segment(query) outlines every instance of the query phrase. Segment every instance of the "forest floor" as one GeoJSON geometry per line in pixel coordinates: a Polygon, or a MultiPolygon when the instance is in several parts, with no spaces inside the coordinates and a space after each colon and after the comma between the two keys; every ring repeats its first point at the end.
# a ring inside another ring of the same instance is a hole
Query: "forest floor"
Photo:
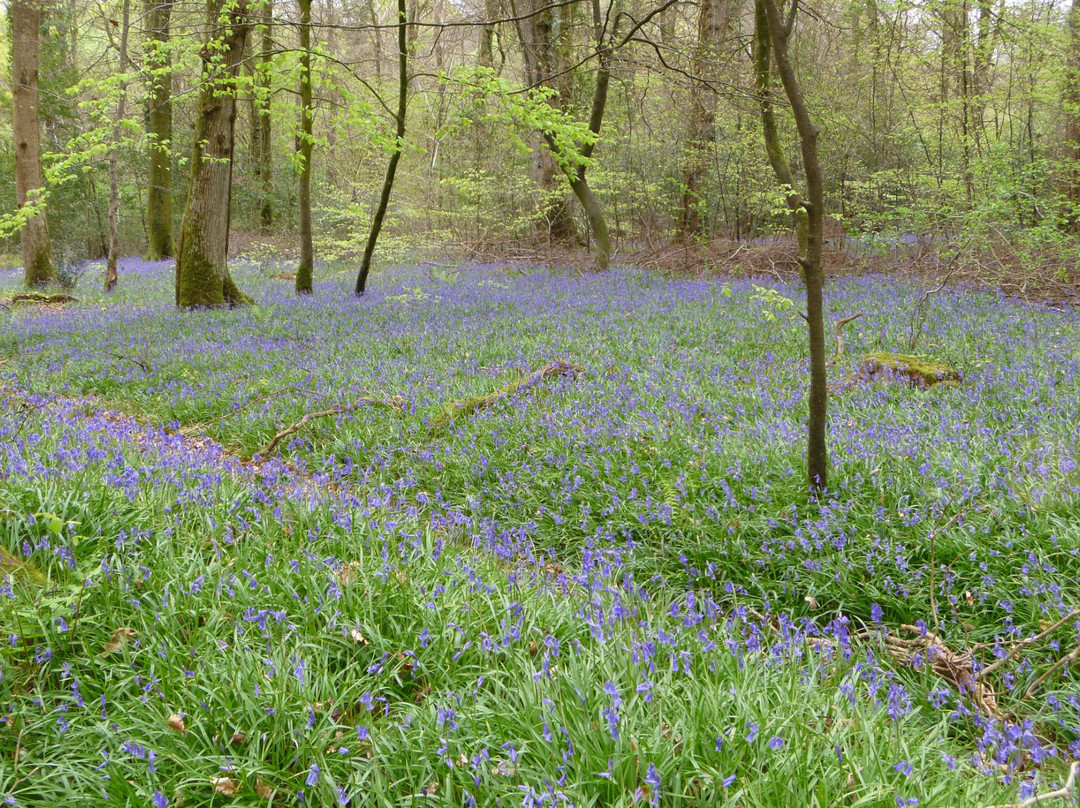
{"type": "MultiPolygon", "coordinates": [[[[234,271],[257,304],[235,311],[176,313],[166,264],[126,261],[113,297],[80,288],[78,303],[0,308],[0,636],[0,790],[13,805],[685,806],[973,806],[1010,804],[1064,787],[1080,745],[1080,314],[951,285],[926,298],[924,284],[872,275],[832,279],[826,289],[830,321],[864,312],[842,331],[846,350],[831,359],[830,493],[811,501],[804,487],[805,339],[795,278],[698,279],[627,270],[602,275],[461,265],[406,268],[382,274],[362,301],[324,273],[314,296],[297,300],[280,267],[240,265],[234,271]],[[949,363],[963,372],[962,384],[922,389],[863,371],[868,351],[903,351],[949,363]]],[[[17,291],[18,274],[0,271],[0,299],[17,291]]]]}

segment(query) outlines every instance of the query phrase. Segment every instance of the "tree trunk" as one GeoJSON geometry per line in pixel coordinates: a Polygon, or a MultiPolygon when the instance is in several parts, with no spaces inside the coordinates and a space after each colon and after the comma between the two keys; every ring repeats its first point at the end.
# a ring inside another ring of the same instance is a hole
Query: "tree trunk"
{"type": "Polygon", "coordinates": [[[801,252],[799,261],[803,271],[806,293],[810,364],[810,380],[807,464],[809,484],[812,491],[822,492],[827,484],[827,377],[825,347],[822,256],[823,242],[824,200],[823,174],[817,146],[818,130],[811,117],[789,57],[788,44],[797,9],[797,0],[793,0],[786,22],[775,0],[756,0],[766,13],[756,15],[759,44],[761,39],[760,26],[764,23],[767,27],[777,67],[798,129],[809,200],[801,203],[806,223],[805,252],[801,252]]]}
{"type": "Polygon", "coordinates": [[[264,234],[269,234],[273,223],[273,164],[272,123],[270,98],[272,77],[272,60],[273,46],[272,35],[273,13],[273,0],[265,0],[261,12],[261,49],[259,65],[261,95],[258,109],[259,113],[257,131],[259,146],[258,157],[261,198],[260,217],[261,227],[264,234]]]}
{"type": "Polygon", "coordinates": [[[149,162],[147,208],[148,245],[147,257],[150,261],[174,256],[171,173],[172,131],[172,71],[169,50],[169,32],[172,0],[146,0],[147,35],[148,39],[146,61],[150,79],[148,91],[148,153],[149,162]]]}
{"type": "Polygon", "coordinates": [[[1067,219],[1071,230],[1075,232],[1080,230],[1080,0],[1073,0],[1067,18],[1069,38],[1064,99],[1065,124],[1066,193],[1070,208],[1067,219]]]}
{"type": "MultiPolygon", "coordinates": [[[[126,79],[119,89],[112,136],[113,141],[109,156],[109,207],[108,216],[109,238],[107,263],[104,284],[105,292],[111,292],[116,288],[118,277],[117,266],[119,246],[119,150],[123,141],[122,122],[126,113],[126,79]]],[[[126,73],[128,66],[128,42],[130,22],[130,0],[122,0],[121,27],[118,61],[120,74],[126,73]]]]}
{"type": "Polygon", "coordinates": [[[300,22],[300,103],[301,109],[300,132],[297,139],[297,145],[300,162],[300,171],[298,184],[300,261],[295,280],[295,291],[299,294],[310,294],[313,290],[313,250],[310,193],[311,165],[313,146],[313,110],[311,79],[311,41],[311,0],[299,0],[300,22]]]}
{"type": "Polygon", "coordinates": [[[398,106],[396,116],[396,139],[388,165],[378,205],[373,218],[355,288],[355,294],[358,298],[364,294],[373,254],[389,202],[398,163],[405,146],[405,142],[408,82],[408,48],[407,35],[409,19],[405,0],[398,0],[399,91],[398,106]]]}
{"type": "Polygon", "coordinates": [[[701,212],[704,204],[703,189],[711,152],[715,139],[715,120],[717,104],[717,92],[704,82],[717,79],[718,70],[718,52],[726,30],[730,8],[730,0],[699,0],[698,37],[692,70],[696,80],[691,87],[691,106],[687,137],[687,151],[680,221],[681,236],[687,240],[699,235],[702,229],[701,212]]]}
{"type": "Polygon", "coordinates": [[[240,69],[246,39],[252,27],[247,0],[241,0],[226,11],[224,0],[208,0],[209,38],[201,53],[204,63],[201,90],[197,113],[188,198],[181,224],[176,271],[177,306],[185,308],[236,306],[250,301],[236,286],[229,273],[227,263],[230,222],[235,123],[237,112],[236,82],[240,69]]]}
{"type": "Polygon", "coordinates": [[[786,202],[792,213],[801,257],[807,253],[808,225],[802,198],[795,185],[794,177],[783,149],[772,103],[771,76],[772,46],[767,12],[763,0],[755,0],[755,73],[764,144],[769,161],[778,182],[784,190],[786,202]]]}
{"type": "Polygon", "coordinates": [[[11,4],[13,104],[13,132],[15,148],[16,190],[18,206],[26,208],[27,217],[21,228],[21,245],[26,287],[44,286],[56,281],[56,271],[52,257],[44,204],[44,186],[41,159],[38,86],[38,50],[40,31],[40,5],[32,0],[14,0],[11,4]]]}
{"type": "MultiPolygon", "coordinates": [[[[566,111],[572,102],[572,76],[570,71],[573,57],[567,32],[574,7],[551,8],[545,0],[530,0],[526,4],[529,16],[515,21],[522,48],[527,82],[531,86],[555,89],[558,93],[547,102],[566,111]]],[[[553,156],[542,148],[543,137],[538,135],[533,151],[532,177],[540,192],[540,203],[535,222],[537,235],[551,242],[573,245],[580,243],[574,223],[570,201],[560,181],[561,169],[553,156]]],[[[511,4],[515,17],[519,16],[517,5],[511,4]]]]}

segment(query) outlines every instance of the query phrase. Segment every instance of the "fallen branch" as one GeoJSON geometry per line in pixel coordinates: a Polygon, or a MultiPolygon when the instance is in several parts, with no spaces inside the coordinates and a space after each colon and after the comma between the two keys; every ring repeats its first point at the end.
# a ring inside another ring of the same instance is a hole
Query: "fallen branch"
{"type": "Polygon", "coordinates": [[[1076,795],[1074,791],[1077,775],[1080,770],[1080,761],[1073,761],[1065,785],[1060,789],[1031,797],[1019,803],[987,806],[990,808],[1028,808],[1048,801],[1060,799],[1070,799],[1076,795]]]}
{"type": "Polygon", "coordinates": [[[435,432],[456,420],[487,408],[504,398],[535,386],[550,377],[576,375],[584,372],[584,368],[576,364],[560,360],[531,373],[517,382],[505,386],[487,395],[470,397],[452,402],[431,419],[429,430],[435,432]]]}
{"type": "Polygon", "coordinates": [[[59,304],[70,303],[79,303],[78,299],[65,293],[61,293],[50,295],[34,292],[15,294],[10,300],[11,304],[24,303],[59,304]]]}
{"type": "Polygon", "coordinates": [[[980,671],[976,674],[977,678],[983,678],[998,669],[1011,659],[1024,647],[1045,638],[1066,623],[1075,618],[1080,617],[1080,610],[1074,610],[1064,617],[1037,635],[1017,642],[1004,656],[980,671]]]}
{"type": "MultiPolygon", "coordinates": [[[[904,664],[914,664],[917,654],[926,659],[935,673],[958,688],[961,693],[967,695],[984,714],[1001,719],[1001,713],[997,704],[996,693],[988,682],[979,681],[974,670],[974,658],[970,651],[959,653],[953,651],[935,634],[907,624],[900,626],[903,630],[920,635],[914,639],[907,639],[887,634],[881,637],[887,650],[895,659],[904,664]]],[[[869,632],[859,632],[860,639],[867,639],[874,635],[869,632]]]]}
{"type": "Polygon", "coordinates": [[[1024,698],[1029,700],[1033,696],[1036,690],[1058,669],[1074,662],[1080,657],[1080,645],[1077,645],[1070,653],[1063,657],[1040,676],[1029,686],[1025,693],[1024,698]]]}
{"type": "Polygon", "coordinates": [[[338,405],[330,409],[306,414],[298,421],[289,427],[277,433],[267,446],[259,453],[261,457],[267,457],[283,439],[299,431],[311,421],[320,418],[348,413],[367,406],[385,407],[401,413],[407,402],[402,396],[394,396],[390,398],[382,398],[365,396],[349,404],[338,405]]]}
{"type": "Polygon", "coordinates": [[[844,326],[857,319],[864,316],[864,312],[860,311],[853,315],[837,320],[834,326],[834,332],[837,342],[837,356],[842,356],[844,353],[844,344],[842,334],[842,330],[844,326]]]}

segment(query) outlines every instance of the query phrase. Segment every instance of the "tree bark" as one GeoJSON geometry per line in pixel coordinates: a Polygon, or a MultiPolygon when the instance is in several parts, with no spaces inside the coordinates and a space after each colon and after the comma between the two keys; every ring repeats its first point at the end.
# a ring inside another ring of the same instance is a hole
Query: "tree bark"
{"type": "Polygon", "coordinates": [[[806,180],[808,200],[803,200],[800,206],[806,221],[805,252],[800,251],[800,259],[806,291],[808,333],[810,358],[810,378],[807,465],[809,485],[812,491],[821,493],[827,486],[827,377],[824,320],[822,251],[823,246],[824,198],[823,174],[817,144],[819,131],[811,117],[789,57],[788,44],[796,13],[798,0],[792,0],[786,22],[775,0],[757,0],[765,14],[756,14],[760,44],[760,26],[765,23],[777,66],[798,130],[806,180]]]}
{"type": "Polygon", "coordinates": [[[226,6],[224,0],[207,0],[210,33],[202,54],[204,65],[198,109],[188,197],[181,225],[176,271],[177,305],[182,308],[237,306],[249,301],[232,280],[227,264],[230,217],[235,124],[237,112],[236,82],[240,69],[246,39],[252,27],[247,0],[226,6]]]}
{"type": "Polygon", "coordinates": [[[273,0],[264,0],[261,12],[261,51],[259,59],[259,79],[262,94],[258,106],[258,118],[257,135],[259,143],[258,166],[261,196],[260,219],[263,234],[269,234],[273,224],[273,164],[272,123],[270,97],[272,74],[272,60],[273,46],[272,35],[273,13],[273,0]]]}
{"type": "Polygon", "coordinates": [[[398,0],[398,13],[399,87],[398,107],[396,115],[396,140],[389,160],[379,201],[372,222],[355,288],[355,294],[358,298],[364,294],[374,251],[389,202],[398,163],[405,146],[406,119],[408,91],[408,33],[409,17],[405,0],[398,0]]]}
{"type": "MultiPolygon", "coordinates": [[[[115,289],[118,279],[117,267],[119,248],[119,152],[123,139],[122,123],[126,112],[126,82],[119,89],[112,136],[113,143],[109,155],[109,204],[108,217],[109,239],[107,262],[104,283],[105,292],[111,292],[115,289]]],[[[130,0],[122,0],[121,27],[118,60],[120,74],[125,73],[128,67],[128,43],[130,23],[130,0]]]]}
{"type": "Polygon", "coordinates": [[[311,165],[313,146],[313,110],[311,76],[311,0],[299,0],[300,22],[300,130],[297,140],[297,148],[300,160],[300,172],[298,180],[300,259],[295,281],[296,294],[310,294],[313,290],[313,248],[310,193],[311,165]]]}
{"type": "Polygon", "coordinates": [[[698,30],[692,72],[696,79],[691,88],[691,107],[687,135],[687,150],[680,220],[681,237],[690,239],[700,234],[702,227],[701,211],[704,204],[703,189],[711,150],[715,141],[715,120],[718,94],[705,82],[718,76],[717,56],[727,26],[731,0],[699,0],[698,30]]]}
{"type": "Polygon", "coordinates": [[[1068,53],[1066,65],[1066,79],[1064,96],[1065,128],[1066,194],[1070,207],[1067,217],[1070,229],[1074,232],[1080,230],[1080,0],[1073,0],[1067,17],[1068,33],[1068,53]]]}
{"type": "MultiPolygon", "coordinates": [[[[529,16],[515,21],[521,45],[527,81],[530,87],[544,87],[556,90],[558,94],[547,101],[566,112],[572,101],[572,55],[567,30],[573,14],[573,6],[556,9],[549,7],[548,0],[531,0],[525,5],[529,16]]],[[[533,150],[532,177],[540,192],[540,203],[535,225],[537,235],[551,242],[577,245],[579,240],[572,213],[571,202],[559,179],[562,172],[553,155],[542,148],[543,137],[539,135],[533,150]]],[[[513,3],[511,7],[515,17],[522,16],[513,3]]]]}
{"type": "Polygon", "coordinates": [[[169,34],[172,0],[146,0],[147,44],[146,65],[151,78],[148,93],[148,156],[149,162],[147,208],[148,245],[146,257],[151,261],[174,256],[172,195],[171,180],[172,126],[172,71],[169,47],[169,34]]]}
{"type": "Polygon", "coordinates": [[[38,82],[39,59],[38,52],[41,20],[40,5],[33,0],[14,0],[11,5],[13,105],[13,132],[15,148],[16,188],[17,202],[20,207],[30,205],[21,230],[21,248],[24,265],[24,278],[27,287],[45,286],[56,281],[56,270],[52,257],[43,197],[44,187],[41,159],[38,82]]]}

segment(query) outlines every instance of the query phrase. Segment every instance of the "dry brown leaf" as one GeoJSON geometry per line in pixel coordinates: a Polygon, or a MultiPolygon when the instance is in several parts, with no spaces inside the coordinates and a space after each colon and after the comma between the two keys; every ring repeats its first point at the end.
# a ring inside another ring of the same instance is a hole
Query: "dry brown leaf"
{"type": "Polygon", "coordinates": [[[353,629],[350,634],[352,641],[356,644],[368,645],[368,641],[361,632],[357,629],[353,629]]]}
{"type": "Polygon", "coordinates": [[[434,796],[438,790],[439,786],[439,781],[433,781],[423,788],[423,793],[428,796],[434,796]]]}
{"type": "Polygon", "coordinates": [[[276,791],[271,787],[261,778],[257,778],[255,784],[255,791],[258,797],[263,800],[270,800],[276,791]]]}
{"type": "Polygon", "coordinates": [[[227,777],[211,777],[210,782],[214,791],[225,796],[233,796],[239,791],[240,785],[240,781],[227,777]]]}
{"type": "Polygon", "coordinates": [[[123,646],[129,643],[137,637],[137,631],[128,627],[120,627],[115,630],[110,639],[105,645],[100,657],[105,658],[112,653],[118,652],[123,646]]]}
{"type": "Polygon", "coordinates": [[[172,730],[183,734],[186,730],[186,726],[183,717],[178,714],[171,714],[166,720],[166,726],[172,730]]]}
{"type": "Polygon", "coordinates": [[[246,734],[238,732],[231,735],[230,740],[230,744],[238,746],[244,744],[246,741],[246,734]]]}

